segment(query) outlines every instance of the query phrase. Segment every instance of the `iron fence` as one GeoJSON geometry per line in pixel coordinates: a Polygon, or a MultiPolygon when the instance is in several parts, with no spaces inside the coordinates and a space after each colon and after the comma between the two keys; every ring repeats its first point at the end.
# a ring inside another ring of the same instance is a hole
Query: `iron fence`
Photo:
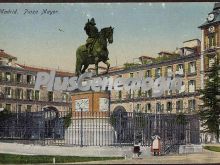
{"type": "Polygon", "coordinates": [[[200,143],[199,133],[199,119],[197,115],[158,114],[154,114],[135,112],[125,112],[121,111],[117,112],[59,112],[51,109],[39,112],[13,113],[4,115],[0,115],[0,140],[14,141],[24,143],[33,143],[45,145],[83,146],[131,146],[137,143],[139,143],[144,146],[151,146],[153,136],[158,135],[161,139],[163,153],[168,153],[177,149],[179,145],[191,143],[192,144],[196,144],[200,143]]]}

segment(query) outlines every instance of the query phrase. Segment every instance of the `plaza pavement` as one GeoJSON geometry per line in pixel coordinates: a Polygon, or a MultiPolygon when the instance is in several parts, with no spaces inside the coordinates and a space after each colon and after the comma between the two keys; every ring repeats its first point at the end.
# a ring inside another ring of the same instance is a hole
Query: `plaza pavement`
{"type": "Polygon", "coordinates": [[[151,157],[149,156],[142,159],[135,158],[131,159],[119,160],[98,161],[87,162],[79,163],[82,164],[196,164],[201,164],[199,163],[207,164],[209,163],[220,164],[220,152],[216,152],[210,151],[203,149],[203,152],[201,153],[187,154],[176,155],[160,156],[151,157]]]}
{"type": "MultiPolygon", "coordinates": [[[[82,147],[76,146],[45,146],[29,144],[8,143],[0,142],[0,153],[16,154],[25,155],[49,155],[70,156],[80,156],[101,157],[124,157],[125,153],[126,154],[128,155],[132,151],[132,147],[124,146],[126,147],[119,147],[101,146],[103,147],[95,146],[86,146],[82,147]]],[[[150,155],[150,151],[151,150],[145,152],[149,154],[147,155],[150,155]]]]}
{"type": "MultiPolygon", "coordinates": [[[[10,143],[4,143],[0,142],[0,153],[5,153],[29,155],[46,155],[79,156],[122,156],[125,151],[129,152],[130,148],[128,147],[119,148],[111,147],[72,147],[50,146],[27,145],[22,144],[10,143]]],[[[137,158],[129,158],[122,160],[95,161],[91,162],[79,162],[82,164],[175,164],[179,163],[183,164],[204,163],[215,163],[220,165],[220,152],[216,152],[210,151],[203,149],[203,152],[199,153],[190,154],[186,154],[159,156],[151,156],[148,154],[142,155],[143,159],[137,158]]],[[[211,145],[220,146],[220,144],[206,144],[211,145]]],[[[79,164],[79,163],[67,163],[70,164],[79,164]]],[[[147,149],[146,152],[150,152],[147,149]]]]}

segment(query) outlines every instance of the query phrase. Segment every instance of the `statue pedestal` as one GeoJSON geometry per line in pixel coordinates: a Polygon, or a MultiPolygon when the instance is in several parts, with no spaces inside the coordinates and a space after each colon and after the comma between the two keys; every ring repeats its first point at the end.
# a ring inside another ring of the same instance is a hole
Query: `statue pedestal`
{"type": "Polygon", "coordinates": [[[80,91],[79,92],[73,93],[71,97],[72,97],[72,108],[73,116],[74,118],[74,113],[80,115],[81,115],[82,112],[82,115],[86,117],[90,117],[103,116],[109,115],[110,105],[110,100],[109,102],[110,97],[110,93],[108,91],[106,92],[100,92],[88,91],[84,92],[80,91]]]}

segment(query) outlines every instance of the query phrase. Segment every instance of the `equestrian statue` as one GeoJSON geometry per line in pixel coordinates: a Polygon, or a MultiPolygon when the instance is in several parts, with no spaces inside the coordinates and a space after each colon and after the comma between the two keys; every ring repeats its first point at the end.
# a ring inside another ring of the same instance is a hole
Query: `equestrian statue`
{"type": "Polygon", "coordinates": [[[98,63],[101,62],[105,63],[107,66],[106,72],[107,74],[110,66],[108,55],[109,53],[107,47],[108,42],[109,44],[113,43],[113,32],[114,28],[110,27],[103,28],[100,32],[96,26],[95,20],[93,17],[90,21],[88,18],[88,21],[85,25],[84,29],[87,35],[88,35],[88,39],[86,40],[86,44],[81,46],[77,48],[76,53],[76,68],[75,72],[77,76],[84,73],[90,64],[95,64],[96,75],[98,75],[98,63]]]}

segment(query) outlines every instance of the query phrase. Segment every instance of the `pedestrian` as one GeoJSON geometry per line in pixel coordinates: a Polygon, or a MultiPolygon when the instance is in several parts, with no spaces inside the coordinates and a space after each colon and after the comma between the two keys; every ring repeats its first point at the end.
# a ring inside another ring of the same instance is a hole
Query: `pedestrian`
{"type": "Polygon", "coordinates": [[[156,135],[152,143],[151,150],[154,154],[154,156],[158,155],[159,157],[161,150],[160,137],[157,135],[156,135]]]}

